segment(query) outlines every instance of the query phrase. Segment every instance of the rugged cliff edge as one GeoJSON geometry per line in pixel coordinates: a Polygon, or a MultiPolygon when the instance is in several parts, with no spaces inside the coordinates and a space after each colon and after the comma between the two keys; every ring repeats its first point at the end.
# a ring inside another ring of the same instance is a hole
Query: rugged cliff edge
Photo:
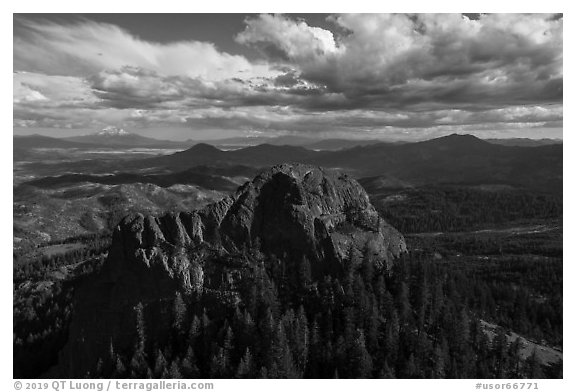
{"type": "Polygon", "coordinates": [[[158,217],[136,214],[125,217],[115,230],[109,255],[100,273],[79,287],[68,342],[61,355],[60,376],[81,377],[95,369],[97,359],[102,357],[111,346],[119,349],[134,343],[134,307],[139,303],[146,305],[148,317],[154,314],[154,322],[147,323],[150,334],[159,334],[171,325],[162,316],[166,310],[163,304],[172,301],[176,292],[200,296],[207,293],[219,293],[219,301],[230,297],[237,307],[239,299],[234,297],[234,287],[249,271],[250,258],[244,256],[250,252],[258,252],[283,264],[283,270],[296,273],[299,263],[305,259],[310,265],[310,273],[313,280],[327,274],[337,277],[344,272],[343,262],[354,249],[361,251],[380,271],[389,269],[395,258],[407,250],[403,236],[379,217],[362,186],[346,175],[312,166],[283,164],[273,167],[239,188],[234,194],[199,211],[173,213],[158,217]]]}

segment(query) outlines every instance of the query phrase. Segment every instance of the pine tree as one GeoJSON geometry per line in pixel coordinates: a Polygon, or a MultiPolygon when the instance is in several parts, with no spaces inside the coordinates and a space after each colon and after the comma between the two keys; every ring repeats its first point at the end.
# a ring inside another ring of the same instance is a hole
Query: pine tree
{"type": "Polygon", "coordinates": [[[406,378],[417,378],[418,376],[418,367],[417,367],[415,358],[413,353],[411,353],[405,367],[404,373],[406,378]]]}
{"type": "Polygon", "coordinates": [[[186,317],[187,308],[185,303],[182,297],[182,294],[178,291],[175,296],[173,304],[173,319],[174,317],[173,325],[174,329],[178,332],[182,332],[182,327],[186,317]]]}
{"type": "Polygon", "coordinates": [[[200,372],[197,366],[196,361],[196,357],[192,347],[188,347],[186,354],[182,362],[181,366],[181,370],[183,378],[188,378],[186,379],[195,378],[200,378],[200,372]]]}
{"type": "Polygon", "coordinates": [[[412,310],[411,305],[409,299],[409,287],[406,282],[402,281],[400,287],[397,299],[397,303],[399,322],[400,328],[403,329],[411,322],[412,316],[412,310]]]}
{"type": "Polygon", "coordinates": [[[460,354],[464,353],[465,349],[469,347],[470,337],[470,320],[467,311],[463,308],[459,313],[458,317],[455,321],[453,325],[453,346],[460,354]]]}
{"type": "Polygon", "coordinates": [[[94,378],[102,378],[103,376],[103,362],[102,358],[99,358],[97,362],[96,369],[94,376],[94,378]]]}
{"type": "Polygon", "coordinates": [[[206,310],[204,307],[203,312],[201,319],[201,328],[200,343],[201,349],[200,354],[204,356],[211,351],[210,340],[210,327],[212,323],[210,319],[207,314],[206,310]]]}
{"type": "Polygon", "coordinates": [[[443,338],[442,344],[438,345],[434,348],[433,359],[433,364],[432,377],[441,379],[446,377],[445,369],[449,354],[447,341],[443,338]]]}
{"type": "Polygon", "coordinates": [[[244,311],[242,315],[240,328],[240,332],[238,338],[238,349],[240,353],[244,351],[247,347],[252,346],[256,332],[256,326],[254,321],[251,315],[248,311],[244,311]]]}
{"type": "Polygon", "coordinates": [[[312,325],[310,331],[310,348],[309,359],[307,365],[307,378],[316,378],[320,377],[319,363],[321,362],[323,346],[321,341],[317,317],[316,315],[313,320],[312,325]]]}
{"type": "Polygon", "coordinates": [[[223,348],[224,352],[224,364],[227,370],[230,368],[230,364],[232,360],[234,345],[234,335],[232,330],[230,326],[226,329],[226,333],[225,335],[223,348]]]}
{"type": "Polygon", "coordinates": [[[125,378],[127,373],[126,368],[123,363],[120,357],[118,356],[117,355],[116,360],[115,369],[113,373],[114,378],[125,378]]]}
{"type": "Polygon", "coordinates": [[[275,322],[271,310],[267,308],[261,320],[259,320],[258,327],[260,334],[260,338],[257,342],[258,354],[259,363],[271,364],[273,360],[272,355],[272,350],[274,334],[275,322]]]}
{"type": "Polygon", "coordinates": [[[373,255],[371,258],[372,253],[367,243],[365,247],[361,267],[361,272],[363,280],[366,284],[372,284],[374,276],[374,264],[373,255]]]}
{"type": "Polygon", "coordinates": [[[138,339],[136,349],[142,353],[144,353],[146,340],[146,330],[145,328],[143,304],[140,302],[135,306],[136,322],[136,328],[138,339]]]}
{"type": "Polygon", "coordinates": [[[358,330],[352,346],[349,350],[349,360],[350,378],[369,378],[371,375],[373,365],[371,356],[366,348],[364,333],[362,330],[358,330]]]}
{"type": "Polygon", "coordinates": [[[520,351],[522,347],[522,342],[518,336],[509,346],[508,353],[510,360],[510,378],[521,378],[521,372],[520,368],[522,361],[520,355],[520,351]]]}
{"type": "Polygon", "coordinates": [[[244,355],[241,359],[236,372],[236,377],[239,378],[250,378],[252,375],[253,370],[252,367],[253,366],[252,361],[252,356],[249,348],[246,348],[246,351],[244,355]]]}
{"type": "Polygon", "coordinates": [[[167,370],[168,366],[168,364],[161,350],[159,349],[157,350],[155,361],[154,372],[153,372],[156,378],[160,378],[167,370]]]}
{"type": "Polygon", "coordinates": [[[370,314],[365,323],[366,329],[366,342],[368,347],[370,347],[370,351],[375,352],[379,351],[379,332],[381,325],[381,320],[378,313],[378,309],[376,304],[374,300],[371,310],[372,309],[370,314]]]}
{"type": "Polygon", "coordinates": [[[430,324],[436,324],[441,316],[444,305],[444,295],[443,291],[442,282],[438,280],[435,282],[431,296],[430,307],[430,324]]]}
{"type": "Polygon", "coordinates": [[[288,344],[288,340],[286,334],[283,323],[280,320],[275,330],[272,348],[272,365],[269,376],[273,378],[294,378],[296,374],[295,373],[294,364],[292,354],[288,344]]]}
{"type": "Polygon", "coordinates": [[[298,275],[299,281],[302,288],[305,288],[309,286],[312,280],[312,274],[310,262],[308,258],[304,255],[301,260],[299,264],[298,275]]]}
{"type": "Polygon", "coordinates": [[[188,333],[189,339],[189,344],[192,345],[195,343],[196,339],[200,337],[202,330],[201,332],[202,327],[200,319],[195,315],[194,316],[190,326],[189,335],[188,333]]]}
{"type": "Polygon", "coordinates": [[[114,371],[116,364],[116,355],[112,339],[110,339],[110,342],[108,350],[108,356],[106,359],[104,363],[104,367],[103,374],[110,374],[114,371]]]}
{"type": "Polygon", "coordinates": [[[425,273],[422,272],[418,285],[416,286],[415,303],[417,322],[418,333],[420,333],[424,328],[425,323],[427,318],[427,314],[429,305],[430,295],[429,291],[428,284],[425,273]]]}
{"type": "Polygon", "coordinates": [[[172,361],[169,372],[169,378],[174,379],[181,379],[182,377],[182,375],[180,371],[180,368],[177,362],[176,361],[172,361]]]}
{"type": "Polygon", "coordinates": [[[390,368],[387,361],[384,361],[384,362],[383,366],[378,375],[380,379],[392,379],[396,378],[395,376],[394,369],[390,368]]]}
{"type": "Polygon", "coordinates": [[[216,349],[211,358],[209,369],[210,378],[225,378],[227,373],[227,361],[225,356],[225,352],[224,348],[220,347],[221,346],[216,345],[216,349]]]}
{"type": "Polygon", "coordinates": [[[493,339],[492,346],[492,354],[495,360],[495,366],[494,370],[496,378],[507,378],[509,357],[508,359],[508,350],[507,337],[505,331],[501,328],[499,328],[498,331],[493,339]]]}
{"type": "Polygon", "coordinates": [[[397,358],[399,349],[400,331],[399,321],[397,315],[396,311],[393,307],[388,319],[385,324],[383,336],[383,352],[385,353],[385,357],[389,363],[396,363],[397,358]]]}
{"type": "Polygon", "coordinates": [[[297,317],[295,321],[295,336],[293,344],[294,348],[294,356],[295,362],[302,375],[305,373],[308,360],[309,344],[309,334],[307,318],[303,306],[300,306],[297,317]]]}
{"type": "Polygon", "coordinates": [[[356,328],[355,311],[353,307],[346,307],[344,310],[344,341],[348,343],[352,342],[355,338],[356,334],[356,328]]]}
{"type": "Polygon", "coordinates": [[[143,378],[146,376],[148,369],[148,365],[144,353],[137,349],[134,353],[132,358],[130,362],[130,370],[132,378],[143,378]]]}

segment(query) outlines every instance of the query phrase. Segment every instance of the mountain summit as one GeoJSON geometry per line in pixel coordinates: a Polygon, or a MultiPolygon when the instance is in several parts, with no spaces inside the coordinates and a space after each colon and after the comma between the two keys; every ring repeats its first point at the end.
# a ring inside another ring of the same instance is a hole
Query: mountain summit
{"type": "Polygon", "coordinates": [[[292,165],[284,164],[273,167],[239,188],[236,193],[199,211],[185,212],[157,217],[145,216],[138,214],[126,217],[115,230],[107,268],[117,271],[125,267],[133,268],[138,265],[148,268],[156,264],[178,282],[179,289],[186,291],[200,291],[203,286],[203,271],[190,264],[187,252],[195,247],[209,246],[227,254],[240,254],[246,249],[255,249],[267,255],[273,255],[286,264],[306,257],[312,264],[313,274],[340,273],[342,260],[347,257],[351,247],[372,255],[377,269],[390,268],[393,259],[406,250],[405,242],[401,234],[381,219],[363,189],[357,182],[346,175],[312,166],[299,164],[292,165]]]}
{"type": "Polygon", "coordinates": [[[133,135],[130,133],[125,131],[124,129],[113,126],[104,127],[101,131],[96,133],[96,135],[101,136],[115,137],[116,136],[126,136],[133,135]]]}
{"type": "Polygon", "coordinates": [[[112,148],[116,147],[131,148],[178,148],[182,146],[182,142],[177,142],[165,140],[161,140],[143,136],[133,133],[128,132],[121,128],[114,126],[108,126],[98,132],[86,135],[70,137],[65,139],[69,141],[85,143],[100,148],[112,148]]]}
{"type": "Polygon", "coordinates": [[[406,249],[404,238],[399,232],[380,218],[362,187],[347,175],[313,166],[281,164],[265,171],[239,188],[234,194],[197,211],[173,213],[158,217],[135,214],[125,217],[115,230],[109,255],[99,274],[80,287],[76,298],[79,308],[72,321],[69,342],[63,353],[63,368],[69,376],[84,376],[97,365],[86,361],[103,357],[112,346],[119,351],[134,340],[134,307],[142,303],[150,314],[156,314],[152,336],[159,336],[167,328],[161,315],[164,303],[172,301],[177,292],[189,295],[195,301],[214,301],[224,307],[241,305],[244,297],[240,293],[243,287],[250,287],[252,280],[264,271],[278,285],[289,285],[296,288],[291,292],[297,296],[303,281],[320,282],[326,278],[341,279],[352,269],[360,268],[360,263],[369,263],[374,271],[385,272],[406,249]]]}

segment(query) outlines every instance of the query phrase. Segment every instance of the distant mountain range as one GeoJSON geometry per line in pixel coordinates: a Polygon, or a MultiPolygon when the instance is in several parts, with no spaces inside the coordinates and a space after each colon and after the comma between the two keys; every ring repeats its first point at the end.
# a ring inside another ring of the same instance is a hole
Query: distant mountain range
{"type": "Polygon", "coordinates": [[[547,145],[552,145],[561,144],[564,142],[560,139],[551,139],[547,138],[543,139],[516,138],[515,138],[510,138],[506,139],[484,139],[490,143],[511,146],[529,147],[533,147],[547,145]]]}
{"type": "Polygon", "coordinates": [[[84,143],[101,146],[110,147],[127,147],[164,148],[182,147],[182,143],[173,141],[162,140],[146,137],[132,133],[127,132],[120,128],[112,127],[108,127],[97,133],[88,135],[65,138],[64,140],[74,142],[84,143]]]}
{"type": "Polygon", "coordinates": [[[493,144],[470,135],[455,135],[457,134],[421,142],[400,144],[381,143],[333,151],[315,151],[300,147],[263,144],[231,151],[223,151],[213,146],[205,144],[198,144],[182,152],[132,162],[135,168],[159,167],[172,170],[201,165],[242,165],[264,167],[280,163],[306,163],[327,167],[344,169],[357,177],[379,177],[382,183],[424,184],[435,183],[483,184],[508,184],[550,190],[562,190],[562,145],[547,145],[528,148],[493,144]]]}
{"type": "MultiPolygon", "coordinates": [[[[375,139],[367,139],[363,140],[335,138],[329,139],[321,139],[297,136],[261,137],[241,137],[204,141],[187,140],[183,141],[160,140],[131,133],[116,127],[107,127],[101,131],[87,135],[62,138],[49,137],[40,135],[20,136],[13,136],[14,150],[41,149],[58,148],[63,149],[70,148],[83,149],[120,147],[125,148],[179,148],[201,144],[208,144],[217,147],[222,150],[238,149],[265,144],[275,146],[291,146],[304,147],[311,150],[332,151],[342,150],[360,146],[366,146],[385,143],[397,145],[410,143],[405,141],[386,141],[375,139]]],[[[545,145],[562,144],[562,140],[555,139],[508,138],[510,139],[485,139],[488,143],[512,146],[532,147],[545,145]]]]}
{"type": "MultiPolygon", "coordinates": [[[[243,166],[255,168],[262,168],[281,163],[303,163],[344,170],[359,178],[371,177],[371,186],[378,185],[387,188],[414,186],[430,184],[505,184],[520,187],[526,187],[553,192],[562,191],[562,168],[563,146],[547,140],[536,146],[523,139],[516,139],[505,143],[501,140],[489,142],[470,135],[454,135],[413,143],[374,143],[347,148],[323,150],[299,146],[264,144],[226,151],[204,143],[197,144],[185,150],[172,154],[143,159],[103,162],[96,160],[59,163],[51,173],[100,173],[140,171],[145,170],[149,173],[182,172],[196,166],[225,167],[243,166]]],[[[71,139],[58,139],[36,136],[14,138],[14,148],[33,148],[40,145],[46,148],[83,148],[97,144],[90,144],[87,140],[145,140],[149,138],[117,132],[110,135],[104,134],[71,139]]],[[[328,141],[328,147],[342,146],[347,143],[339,141],[328,141]]],[[[116,178],[109,181],[124,181],[116,178]]]]}
{"type": "Polygon", "coordinates": [[[105,148],[179,148],[201,144],[209,144],[224,150],[237,149],[264,144],[279,146],[287,145],[292,146],[300,146],[315,150],[337,150],[359,146],[383,143],[379,140],[326,139],[322,140],[300,137],[287,137],[267,138],[263,137],[251,138],[232,138],[207,141],[196,141],[192,140],[178,141],[161,140],[142,136],[116,128],[112,129],[106,129],[100,132],[87,135],[62,138],[57,138],[40,135],[20,136],[13,136],[14,150],[41,149],[64,149],[71,148],[82,149],[105,148]]]}
{"type": "Polygon", "coordinates": [[[49,137],[35,134],[36,135],[24,136],[13,136],[13,146],[14,150],[26,150],[44,148],[52,148],[50,149],[59,148],[63,149],[72,148],[77,148],[81,149],[90,148],[94,148],[94,145],[85,143],[58,138],[49,137]]]}
{"type": "MultiPolygon", "coordinates": [[[[282,146],[287,145],[305,147],[309,149],[320,150],[336,150],[360,146],[375,144],[384,142],[383,140],[371,139],[344,139],[340,138],[322,139],[298,136],[280,136],[276,137],[243,137],[198,141],[188,140],[187,142],[193,144],[208,144],[213,145],[223,150],[236,149],[263,144],[282,146]]],[[[403,142],[389,142],[392,143],[405,143],[403,142]]]]}
{"type": "MultiPolygon", "coordinates": [[[[261,144],[298,146],[316,150],[337,150],[383,143],[392,144],[402,144],[413,143],[416,141],[372,139],[348,139],[342,138],[320,139],[308,137],[294,136],[281,136],[277,137],[242,137],[213,140],[206,140],[200,141],[188,140],[183,144],[209,144],[227,150],[234,146],[237,149],[261,144]]],[[[489,139],[481,139],[494,144],[498,144],[510,146],[517,146],[530,147],[563,143],[562,139],[553,139],[547,138],[541,139],[519,138],[509,138],[501,139],[491,138],[489,139]]]]}
{"type": "Polygon", "coordinates": [[[55,138],[38,135],[24,136],[13,136],[14,150],[23,149],[56,148],[64,149],[69,148],[84,149],[107,148],[180,148],[187,143],[172,141],[155,139],[127,132],[122,129],[113,127],[109,127],[99,132],[93,134],[63,138],[55,138]]]}

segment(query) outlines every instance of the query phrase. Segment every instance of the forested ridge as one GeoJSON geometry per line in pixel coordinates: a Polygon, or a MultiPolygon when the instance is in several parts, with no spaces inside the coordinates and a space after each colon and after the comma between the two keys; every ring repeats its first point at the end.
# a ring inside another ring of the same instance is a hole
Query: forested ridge
{"type": "MultiPolygon", "coordinates": [[[[561,349],[563,344],[562,281],[562,242],[561,229],[537,233],[506,234],[498,233],[470,234],[463,232],[450,233],[451,229],[460,230],[466,222],[478,221],[470,227],[482,227],[503,213],[502,224],[491,227],[507,227],[520,221],[532,224],[560,225],[561,202],[545,196],[494,196],[489,193],[474,196],[462,191],[433,191],[424,197],[419,190],[401,204],[379,210],[389,221],[407,229],[411,223],[446,233],[432,236],[408,235],[409,252],[396,261],[391,271],[376,271],[371,256],[362,249],[351,248],[344,262],[344,275],[313,276],[308,259],[294,260],[289,269],[277,258],[253,250],[236,256],[242,268],[247,268],[233,298],[224,298],[230,287],[190,295],[176,293],[173,300],[164,300],[161,304],[141,303],[132,310],[133,327],[139,332],[127,350],[111,346],[85,377],[288,378],[519,378],[562,377],[562,362],[547,365],[534,356],[521,356],[522,342],[509,339],[508,334],[513,331],[536,343],[561,349]],[[450,216],[450,211],[456,211],[452,216],[467,215],[465,220],[440,220],[428,227],[425,216],[450,216]],[[153,333],[157,317],[169,320],[170,328],[161,334],[153,333]],[[431,214],[418,205],[421,196],[440,212],[431,214]],[[499,325],[492,339],[482,326],[483,321],[499,325]],[[505,214],[507,200],[512,202],[505,214]],[[451,209],[454,202],[461,207],[451,209]]],[[[58,354],[67,342],[75,288],[99,270],[107,251],[109,237],[72,238],[84,248],[30,262],[16,262],[14,270],[14,377],[48,377],[59,367],[58,354]]]]}
{"type": "MultiPolygon", "coordinates": [[[[522,360],[519,355],[519,343],[508,343],[503,327],[491,343],[481,327],[479,319],[487,319],[552,343],[562,345],[561,297],[554,296],[539,306],[531,299],[538,290],[545,295],[558,290],[544,288],[537,276],[552,284],[561,280],[561,265],[513,261],[499,272],[486,268],[455,268],[455,263],[435,262],[420,256],[404,256],[390,274],[375,273],[360,251],[351,251],[343,281],[327,276],[320,282],[312,282],[306,259],[300,262],[297,280],[280,270],[267,267],[278,263],[257,252],[246,256],[256,268],[238,290],[242,303],[234,305],[214,300],[216,293],[206,293],[197,297],[177,294],[173,302],[164,304],[164,313],[159,315],[148,309],[148,304],[141,303],[134,310],[134,325],[139,334],[129,351],[118,351],[111,345],[108,357],[100,358],[90,377],[157,377],[228,378],[232,377],[387,378],[480,378],[561,377],[561,366],[545,367],[533,358],[522,360]],[[164,336],[150,336],[147,325],[159,316],[170,318],[173,328],[164,336]],[[528,268],[528,285],[517,290],[510,287],[510,276],[525,276],[528,268]]],[[[71,310],[68,306],[70,291],[55,289],[52,298],[35,308],[42,325],[52,328],[49,333],[36,335],[15,343],[21,354],[27,358],[26,349],[34,348],[38,368],[46,370],[57,362],[55,356],[36,355],[63,344],[67,319],[71,310]]],[[[20,330],[29,329],[32,324],[20,324],[20,330]]]]}
{"type": "Polygon", "coordinates": [[[67,340],[68,328],[73,309],[72,302],[75,287],[86,277],[98,270],[101,266],[110,241],[109,235],[93,235],[84,237],[72,238],[67,242],[80,242],[86,247],[65,253],[41,257],[39,261],[30,261],[26,258],[21,259],[15,254],[13,274],[13,309],[14,377],[37,377],[57,362],[58,353],[67,340]]]}
{"type": "MultiPolygon", "coordinates": [[[[481,327],[479,317],[492,315],[475,296],[482,286],[462,274],[421,260],[403,259],[390,275],[375,274],[368,262],[363,262],[362,254],[353,254],[347,263],[349,269],[343,281],[326,277],[323,281],[311,283],[303,261],[300,287],[293,286],[264,267],[272,262],[262,255],[250,255],[261,260],[252,280],[240,289],[242,306],[214,306],[209,295],[190,299],[178,293],[164,316],[171,318],[173,327],[169,335],[160,337],[147,335],[147,324],[154,315],[148,314],[146,304],[139,304],[133,312],[138,335],[131,351],[117,352],[112,346],[108,357],[100,359],[98,367],[91,376],[115,377],[270,378],[490,378],[561,377],[561,367],[542,367],[533,357],[523,361],[519,356],[520,342],[508,343],[504,329],[500,329],[491,343],[481,327]]],[[[515,320],[514,309],[506,314],[515,320]]],[[[527,321],[537,325],[541,319],[527,321]]],[[[504,296],[492,300],[501,301],[504,296]]]]}

